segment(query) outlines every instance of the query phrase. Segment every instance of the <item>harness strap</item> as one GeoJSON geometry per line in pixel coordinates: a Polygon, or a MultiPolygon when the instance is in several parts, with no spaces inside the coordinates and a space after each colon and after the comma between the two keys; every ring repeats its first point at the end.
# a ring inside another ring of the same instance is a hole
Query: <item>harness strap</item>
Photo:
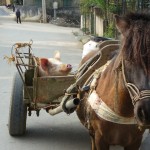
{"type": "Polygon", "coordinates": [[[101,118],[108,121],[119,124],[137,124],[137,123],[134,117],[123,117],[119,115],[108,107],[98,95],[95,90],[89,95],[88,101],[90,105],[97,115],[101,118]]]}
{"type": "MultiPolygon", "coordinates": [[[[90,86],[90,90],[88,100],[89,103],[92,108],[99,117],[103,119],[114,123],[123,124],[137,124],[137,123],[134,117],[126,118],[128,117],[123,117],[117,114],[117,112],[116,114],[118,108],[117,107],[117,99],[119,98],[115,99],[115,112],[108,107],[103,101],[97,94],[95,90],[97,85],[97,81],[101,74],[101,72],[103,72],[107,66],[110,62],[110,60],[103,69],[100,69],[100,68],[94,72],[93,79],[90,86]]],[[[88,114],[87,115],[87,122],[89,128],[90,126],[90,122],[89,122],[91,115],[90,117],[89,107],[87,110],[88,114]]],[[[117,78],[119,77],[117,76],[116,76],[117,78]]],[[[117,82],[116,84],[118,84],[117,82]]]]}
{"type": "Polygon", "coordinates": [[[147,98],[150,98],[150,90],[144,90],[140,91],[134,84],[130,83],[127,82],[125,74],[125,68],[124,63],[122,58],[122,71],[123,77],[125,84],[126,88],[127,88],[129,93],[132,100],[133,105],[135,105],[137,101],[147,98]]]}

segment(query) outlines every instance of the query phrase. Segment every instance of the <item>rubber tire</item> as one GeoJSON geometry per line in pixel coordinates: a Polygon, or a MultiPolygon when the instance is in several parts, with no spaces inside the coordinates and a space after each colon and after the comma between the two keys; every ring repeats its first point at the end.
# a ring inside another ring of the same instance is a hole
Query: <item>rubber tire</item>
{"type": "Polygon", "coordinates": [[[13,80],[13,86],[11,96],[10,106],[9,117],[9,121],[8,125],[9,127],[9,134],[12,136],[20,136],[25,134],[26,130],[26,126],[27,112],[27,106],[28,105],[24,104],[23,99],[23,83],[21,78],[19,74],[20,73],[16,73],[13,80]]]}

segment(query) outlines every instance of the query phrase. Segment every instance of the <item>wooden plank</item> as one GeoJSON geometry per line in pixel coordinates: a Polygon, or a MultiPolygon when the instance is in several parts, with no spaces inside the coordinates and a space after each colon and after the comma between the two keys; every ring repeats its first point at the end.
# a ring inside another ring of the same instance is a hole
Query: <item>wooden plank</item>
{"type": "Polygon", "coordinates": [[[34,80],[33,84],[36,83],[36,85],[33,85],[35,89],[36,88],[34,95],[35,93],[35,99],[36,99],[35,101],[39,103],[50,103],[57,99],[61,96],[64,95],[66,89],[68,89],[68,88],[71,84],[75,83],[75,79],[74,75],[71,75],[67,76],[60,76],[46,77],[42,77],[34,78],[34,80]]]}

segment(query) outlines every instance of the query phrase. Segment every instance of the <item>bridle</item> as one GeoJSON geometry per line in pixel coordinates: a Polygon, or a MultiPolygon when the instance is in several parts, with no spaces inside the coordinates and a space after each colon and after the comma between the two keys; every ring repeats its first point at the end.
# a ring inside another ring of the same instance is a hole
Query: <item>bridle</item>
{"type": "Polygon", "coordinates": [[[123,58],[121,62],[122,64],[122,73],[125,85],[129,93],[132,100],[133,106],[135,106],[136,102],[140,100],[142,100],[146,98],[150,98],[150,90],[142,90],[140,91],[135,84],[131,83],[128,83],[125,75],[125,68],[124,61],[123,58]]]}

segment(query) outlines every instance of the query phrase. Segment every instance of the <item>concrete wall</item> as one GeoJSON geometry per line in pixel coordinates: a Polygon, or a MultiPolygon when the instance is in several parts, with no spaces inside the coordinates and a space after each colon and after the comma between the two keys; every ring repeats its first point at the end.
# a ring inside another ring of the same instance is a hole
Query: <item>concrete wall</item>
{"type": "Polygon", "coordinates": [[[18,8],[19,8],[21,12],[21,15],[22,21],[40,21],[42,14],[42,10],[41,6],[40,6],[36,4],[42,0],[23,0],[23,6],[19,5],[15,7],[18,8]]]}
{"type": "Polygon", "coordinates": [[[85,16],[81,15],[81,21],[80,28],[82,29],[86,27],[87,31],[86,29],[86,33],[88,33],[88,31],[93,34],[91,30],[91,26],[93,26],[93,30],[95,35],[102,36],[103,36],[103,19],[102,19],[97,15],[94,13],[94,18],[92,21],[91,15],[86,15],[86,19],[85,20],[85,16]]]}
{"type": "Polygon", "coordinates": [[[7,5],[10,4],[10,0],[6,0],[6,3],[7,5]]]}
{"type": "Polygon", "coordinates": [[[23,0],[23,5],[25,6],[34,5],[35,1],[36,0],[23,0]]]}
{"type": "Polygon", "coordinates": [[[86,15],[85,17],[85,15],[81,15],[81,22],[80,27],[81,29],[85,28],[89,29],[87,30],[90,31],[91,25],[91,20],[90,15],[86,15]]]}
{"type": "Polygon", "coordinates": [[[10,0],[0,0],[0,5],[6,5],[10,4],[10,0]]]}
{"type": "Polygon", "coordinates": [[[22,21],[33,21],[31,22],[35,21],[33,22],[39,22],[41,19],[42,13],[42,9],[36,6],[22,6],[18,5],[17,7],[16,5],[16,11],[18,7],[19,8],[21,13],[21,17],[22,21]]]}
{"type": "Polygon", "coordinates": [[[0,3],[0,5],[5,5],[6,1],[5,3],[5,0],[1,0],[0,3]]]}
{"type": "Polygon", "coordinates": [[[96,16],[96,35],[101,36],[103,36],[103,19],[102,19],[98,16],[96,16]]]}

